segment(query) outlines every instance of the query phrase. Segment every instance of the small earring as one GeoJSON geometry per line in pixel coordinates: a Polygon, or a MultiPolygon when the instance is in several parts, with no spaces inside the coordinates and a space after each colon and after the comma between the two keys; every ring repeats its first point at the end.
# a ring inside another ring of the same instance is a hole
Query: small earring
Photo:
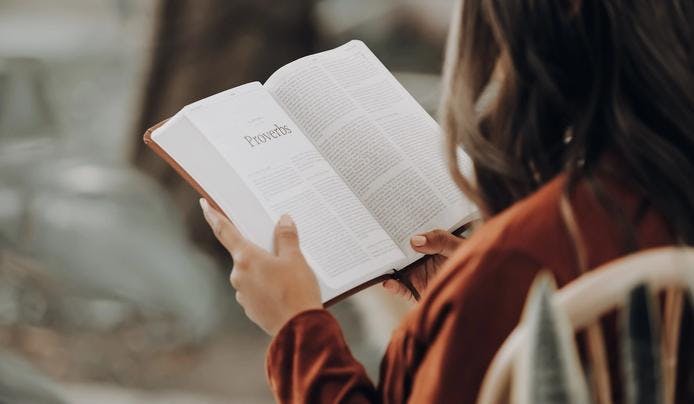
{"type": "Polygon", "coordinates": [[[535,184],[540,184],[541,182],[542,177],[533,160],[529,160],[528,164],[534,181],[537,183],[535,184]]]}
{"type": "Polygon", "coordinates": [[[574,138],[573,129],[572,127],[568,127],[564,133],[563,139],[563,143],[567,145],[571,143],[572,142],[574,138]]]}

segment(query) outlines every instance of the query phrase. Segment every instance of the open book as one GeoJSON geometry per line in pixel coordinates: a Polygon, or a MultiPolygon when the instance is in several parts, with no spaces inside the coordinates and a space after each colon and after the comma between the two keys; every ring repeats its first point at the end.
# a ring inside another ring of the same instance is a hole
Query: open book
{"type": "MultiPolygon", "coordinates": [[[[323,302],[330,302],[391,276],[423,256],[412,250],[408,240],[413,234],[438,228],[455,230],[475,218],[477,210],[462,194],[449,177],[444,161],[441,129],[362,42],[353,40],[343,46],[299,59],[280,68],[263,84],[255,82],[239,86],[188,105],[171,118],[147,131],[144,140],[216,207],[229,217],[245,237],[264,248],[271,250],[275,223],[283,213],[289,213],[297,225],[302,251],[319,279],[323,302]]],[[[461,167],[469,171],[471,164],[461,152],[461,167]]]]}

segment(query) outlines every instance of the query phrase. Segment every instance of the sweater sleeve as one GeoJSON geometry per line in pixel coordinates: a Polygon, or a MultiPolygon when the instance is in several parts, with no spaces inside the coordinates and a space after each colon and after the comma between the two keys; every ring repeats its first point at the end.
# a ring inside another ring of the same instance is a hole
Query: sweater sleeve
{"type": "Polygon", "coordinates": [[[266,361],[268,381],[278,403],[308,403],[337,402],[362,403],[379,402],[377,390],[368,377],[364,368],[352,355],[345,341],[338,322],[327,310],[310,310],[298,314],[285,324],[273,340],[268,350],[266,361]]]}
{"type": "Polygon", "coordinates": [[[450,273],[437,281],[414,310],[409,313],[404,322],[393,334],[380,368],[380,379],[377,387],[370,381],[363,367],[351,354],[336,320],[325,310],[311,310],[298,314],[283,327],[270,345],[267,358],[268,379],[277,401],[281,403],[330,402],[369,403],[375,402],[396,403],[407,402],[474,403],[484,372],[495,352],[516,324],[521,313],[525,296],[539,265],[529,258],[513,254],[490,254],[480,261],[466,262],[466,271],[450,273]]]}
{"type": "Polygon", "coordinates": [[[407,395],[409,402],[464,403],[474,403],[487,368],[495,353],[519,321],[525,296],[539,268],[537,264],[527,257],[511,254],[495,254],[487,257],[480,267],[470,266],[464,273],[460,273],[444,285],[443,290],[433,299],[421,306],[421,312],[411,324],[412,347],[416,371],[411,388],[407,395]]]}

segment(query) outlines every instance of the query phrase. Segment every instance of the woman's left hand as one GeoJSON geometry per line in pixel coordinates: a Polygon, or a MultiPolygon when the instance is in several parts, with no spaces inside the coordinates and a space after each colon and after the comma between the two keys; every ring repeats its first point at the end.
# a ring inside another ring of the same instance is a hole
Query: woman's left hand
{"type": "Polygon", "coordinates": [[[275,228],[274,249],[272,253],[263,249],[244,238],[233,224],[223,215],[210,206],[205,199],[199,199],[204,216],[217,238],[231,254],[234,264],[230,276],[230,283],[236,290],[236,299],[243,308],[248,317],[270,335],[275,335],[284,324],[297,314],[303,311],[322,308],[319,286],[314,274],[300,251],[296,226],[288,215],[282,215],[275,228]]]}

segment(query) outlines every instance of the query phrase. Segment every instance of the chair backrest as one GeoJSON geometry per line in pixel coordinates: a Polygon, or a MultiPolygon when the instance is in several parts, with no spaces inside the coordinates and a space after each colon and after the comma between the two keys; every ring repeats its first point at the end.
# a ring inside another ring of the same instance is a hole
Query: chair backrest
{"type": "MultiPolygon", "coordinates": [[[[574,332],[586,329],[597,324],[600,317],[622,306],[633,289],[640,285],[646,285],[653,293],[663,291],[667,292],[663,321],[663,367],[666,403],[673,403],[677,350],[683,295],[685,290],[694,291],[694,248],[684,247],[665,247],[640,252],[621,258],[588,272],[555,293],[552,298],[554,306],[565,313],[574,332]]],[[[521,322],[509,336],[497,352],[487,371],[478,396],[477,404],[489,404],[508,402],[512,384],[512,366],[528,337],[526,326],[521,322]]],[[[597,393],[600,402],[609,402],[609,392],[597,393]]]]}

